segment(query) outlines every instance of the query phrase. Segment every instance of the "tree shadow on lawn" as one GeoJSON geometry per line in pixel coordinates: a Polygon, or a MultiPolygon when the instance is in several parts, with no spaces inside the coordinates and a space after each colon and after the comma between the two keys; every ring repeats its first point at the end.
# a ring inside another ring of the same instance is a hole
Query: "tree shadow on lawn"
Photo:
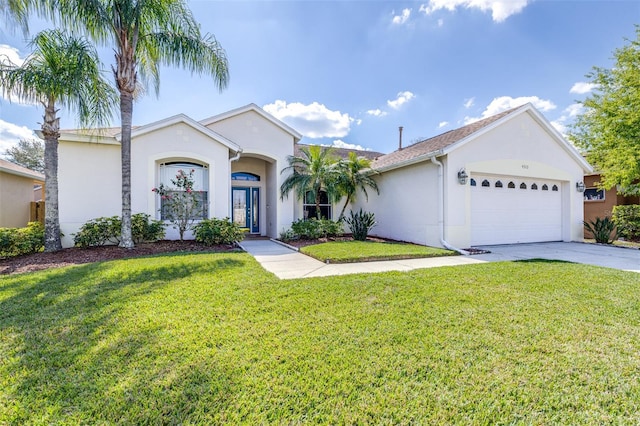
{"type": "MultiPolygon", "coordinates": [[[[226,256],[212,260],[206,253],[181,257],[154,256],[150,258],[91,264],[9,278],[16,282],[5,286],[0,279],[0,293],[15,293],[0,302],[0,383],[4,383],[0,392],[0,423],[57,422],[92,423],[97,421],[139,423],[162,423],[168,414],[177,422],[185,421],[196,411],[208,407],[226,405],[231,369],[202,362],[202,354],[186,351],[175,343],[172,333],[180,333],[182,324],[174,326],[162,316],[175,315],[163,302],[188,294],[189,277],[243,267],[246,262],[226,256]],[[206,398],[197,399],[198,390],[205,390],[206,398]],[[185,358],[193,357],[194,362],[185,362],[185,358]]],[[[192,320],[185,303],[181,301],[177,322],[192,320]]]]}

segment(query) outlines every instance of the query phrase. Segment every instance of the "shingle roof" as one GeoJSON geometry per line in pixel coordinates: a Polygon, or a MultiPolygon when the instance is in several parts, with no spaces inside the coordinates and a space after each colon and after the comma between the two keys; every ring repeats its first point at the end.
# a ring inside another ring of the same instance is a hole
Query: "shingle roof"
{"type": "MultiPolygon", "coordinates": [[[[372,161],[379,157],[383,156],[385,154],[378,152],[353,149],[341,148],[331,147],[332,150],[335,156],[339,157],[340,159],[344,159],[348,158],[350,152],[355,152],[358,156],[366,158],[372,161]]],[[[299,156],[301,152],[300,149],[304,147],[308,147],[312,145],[302,144],[295,144],[294,155],[299,156]]]]}
{"type": "Polygon", "coordinates": [[[44,181],[45,177],[44,175],[40,173],[16,164],[6,160],[0,159],[0,171],[3,171],[12,174],[28,177],[38,180],[44,181]]]}
{"type": "Polygon", "coordinates": [[[409,161],[443,149],[465,138],[487,126],[510,114],[521,107],[517,107],[478,121],[472,123],[457,129],[452,130],[431,138],[421,141],[380,157],[372,162],[372,169],[381,169],[401,163],[409,161]]]}

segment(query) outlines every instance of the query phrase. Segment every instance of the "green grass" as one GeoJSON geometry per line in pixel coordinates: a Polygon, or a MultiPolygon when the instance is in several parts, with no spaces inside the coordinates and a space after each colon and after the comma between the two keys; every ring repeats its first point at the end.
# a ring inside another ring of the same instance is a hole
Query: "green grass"
{"type": "Polygon", "coordinates": [[[640,424],[640,274],[583,265],[551,262],[492,263],[401,272],[280,281],[262,269],[249,255],[208,253],[131,259],[0,278],[0,424],[263,424],[267,423],[396,424],[640,424]]]}
{"type": "Polygon", "coordinates": [[[338,242],[328,242],[304,247],[300,249],[301,252],[324,262],[335,263],[344,263],[385,260],[391,260],[447,256],[458,255],[454,251],[412,244],[396,243],[387,243],[364,241],[340,241],[338,242]]]}

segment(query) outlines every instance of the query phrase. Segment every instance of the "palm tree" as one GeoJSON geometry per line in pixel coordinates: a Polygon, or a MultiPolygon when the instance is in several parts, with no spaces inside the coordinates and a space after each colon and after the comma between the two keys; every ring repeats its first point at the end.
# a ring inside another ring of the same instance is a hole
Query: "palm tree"
{"type": "Polygon", "coordinates": [[[342,209],[338,220],[341,220],[344,216],[345,211],[349,203],[355,202],[355,196],[358,190],[362,191],[368,200],[367,186],[373,189],[379,194],[379,189],[375,180],[369,175],[368,170],[370,167],[370,160],[363,157],[358,157],[355,152],[350,152],[348,158],[340,162],[340,166],[341,172],[338,187],[346,199],[342,209]]]}
{"type": "Polygon", "coordinates": [[[92,124],[103,125],[108,123],[117,98],[114,90],[102,76],[96,50],[86,39],[74,37],[58,30],[49,30],[39,33],[31,43],[35,50],[20,66],[5,61],[0,64],[0,80],[3,91],[8,98],[14,96],[27,102],[43,104],[45,110],[41,129],[45,142],[44,172],[45,176],[45,251],[55,251],[61,249],[58,207],[58,152],[59,126],[58,107],[62,106],[75,113],[81,126],[92,124]]]}
{"type": "Polygon", "coordinates": [[[143,83],[152,82],[157,94],[159,90],[159,70],[162,65],[182,66],[194,73],[211,75],[217,88],[221,90],[227,86],[229,77],[226,53],[211,34],[202,34],[185,0],[40,0],[34,7],[42,15],[58,19],[67,27],[86,32],[92,38],[101,44],[113,47],[115,54],[115,63],[112,67],[118,92],[120,96],[122,182],[122,233],[120,246],[130,248],[134,246],[131,233],[131,132],[134,96],[139,90],[138,72],[143,83]]]}
{"type": "Polygon", "coordinates": [[[283,169],[280,173],[291,172],[281,185],[280,190],[282,199],[292,191],[295,191],[298,199],[304,199],[306,193],[311,191],[316,207],[316,213],[317,219],[321,219],[320,202],[321,192],[326,191],[329,200],[335,201],[340,195],[337,185],[340,173],[340,169],[338,166],[338,160],[334,157],[332,149],[315,145],[301,148],[301,156],[288,156],[287,160],[288,166],[283,169]]]}

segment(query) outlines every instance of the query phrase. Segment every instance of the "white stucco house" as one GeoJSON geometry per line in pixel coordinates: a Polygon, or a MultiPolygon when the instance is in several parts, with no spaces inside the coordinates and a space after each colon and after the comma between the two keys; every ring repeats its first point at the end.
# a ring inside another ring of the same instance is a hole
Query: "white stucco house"
{"type": "MultiPolygon", "coordinates": [[[[360,196],[355,207],[375,212],[378,224],[373,233],[389,238],[435,246],[469,247],[475,245],[539,241],[582,240],[582,194],[576,191],[576,184],[591,167],[533,106],[525,105],[388,154],[359,152],[372,159],[381,195],[370,194],[368,203],[360,196]],[[458,174],[468,176],[463,185],[458,174]]],[[[203,217],[230,217],[253,234],[276,237],[294,221],[309,214],[309,205],[291,195],[282,199],[278,190],[285,176],[280,173],[287,165],[287,157],[297,152],[302,135],[255,105],[251,104],[198,122],[181,114],[132,129],[132,213],[145,213],[161,220],[162,199],[150,189],[169,182],[179,169],[194,170],[196,189],[202,191],[203,217]]],[[[59,150],[59,212],[64,246],[72,246],[74,234],[84,222],[97,217],[119,215],[121,211],[121,195],[119,129],[107,129],[95,134],[75,130],[61,131],[59,150]]],[[[324,201],[322,213],[330,217],[335,206],[324,201]]],[[[168,238],[178,236],[169,229],[168,238]]]]}

